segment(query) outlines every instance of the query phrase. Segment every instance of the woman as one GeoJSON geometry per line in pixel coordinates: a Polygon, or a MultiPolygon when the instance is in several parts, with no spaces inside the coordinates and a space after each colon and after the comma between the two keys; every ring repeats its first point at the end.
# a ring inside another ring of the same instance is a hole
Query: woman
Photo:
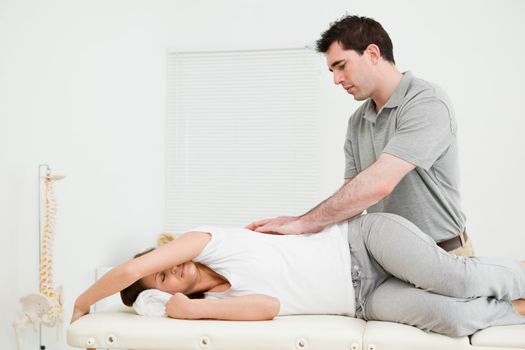
{"type": "Polygon", "coordinates": [[[365,319],[397,322],[452,336],[464,336],[490,326],[525,323],[525,263],[506,259],[468,258],[451,255],[437,246],[433,240],[408,221],[394,214],[376,213],[362,216],[352,221],[333,225],[318,234],[292,235],[266,235],[243,229],[230,229],[207,227],[194,230],[150,252],[122,264],[110,271],[77,298],[72,321],[89,312],[89,306],[103,298],[120,291],[124,302],[130,306],[141,290],[154,288],[173,294],[166,307],[166,312],[170,317],[189,319],[207,318],[229,320],[269,320],[278,315],[301,314],[343,314],[365,319]],[[205,298],[192,300],[188,296],[204,292],[205,298]]]}

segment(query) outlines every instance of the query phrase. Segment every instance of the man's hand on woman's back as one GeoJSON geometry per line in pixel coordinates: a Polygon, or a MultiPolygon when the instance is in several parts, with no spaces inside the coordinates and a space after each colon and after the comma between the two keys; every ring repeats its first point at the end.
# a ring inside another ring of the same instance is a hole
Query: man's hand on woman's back
{"type": "Polygon", "coordinates": [[[275,234],[292,234],[315,233],[321,231],[324,227],[315,226],[306,224],[302,221],[300,217],[292,216],[281,216],[275,218],[265,219],[253,222],[245,227],[247,229],[252,230],[257,232],[275,234]]]}

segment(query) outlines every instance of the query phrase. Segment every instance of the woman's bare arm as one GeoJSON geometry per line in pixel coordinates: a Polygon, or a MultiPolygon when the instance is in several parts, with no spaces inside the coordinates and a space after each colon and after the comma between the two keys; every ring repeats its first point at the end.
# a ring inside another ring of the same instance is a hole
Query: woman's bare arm
{"type": "Polygon", "coordinates": [[[88,313],[90,306],[98,301],[115,293],[119,292],[141,278],[194,259],[199,254],[209,241],[211,237],[210,234],[203,232],[189,232],[183,235],[143,256],[128,261],[112,269],[98,280],[76,299],[72,322],[83,315],[88,313]]]}
{"type": "Polygon", "coordinates": [[[208,319],[231,320],[247,321],[266,320],[270,320],[277,316],[280,308],[279,299],[265,295],[256,294],[220,299],[191,299],[180,293],[176,293],[168,302],[166,306],[166,311],[167,315],[174,318],[187,319],[208,319]]]}

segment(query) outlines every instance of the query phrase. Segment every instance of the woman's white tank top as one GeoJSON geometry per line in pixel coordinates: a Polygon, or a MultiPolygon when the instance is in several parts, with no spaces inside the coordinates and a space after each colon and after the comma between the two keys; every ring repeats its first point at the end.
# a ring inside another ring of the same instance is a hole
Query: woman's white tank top
{"type": "Polygon", "coordinates": [[[191,231],[209,232],[212,236],[210,241],[194,261],[204,264],[228,280],[232,288],[224,292],[206,292],[206,298],[222,298],[254,294],[264,294],[278,298],[280,302],[280,315],[301,314],[340,314],[353,316],[355,312],[355,300],[351,277],[351,260],[348,244],[348,223],[346,222],[329,226],[320,233],[296,235],[281,235],[263,234],[240,228],[203,226],[191,231]]]}

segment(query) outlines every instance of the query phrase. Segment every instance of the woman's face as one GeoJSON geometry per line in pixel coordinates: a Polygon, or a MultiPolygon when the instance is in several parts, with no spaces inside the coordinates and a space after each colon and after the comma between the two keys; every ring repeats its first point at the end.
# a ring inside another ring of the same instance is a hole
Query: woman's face
{"type": "Polygon", "coordinates": [[[173,294],[179,292],[185,294],[190,294],[194,292],[194,288],[197,281],[198,270],[197,266],[194,262],[190,261],[145,277],[142,280],[145,287],[149,289],[156,289],[173,294]]]}

